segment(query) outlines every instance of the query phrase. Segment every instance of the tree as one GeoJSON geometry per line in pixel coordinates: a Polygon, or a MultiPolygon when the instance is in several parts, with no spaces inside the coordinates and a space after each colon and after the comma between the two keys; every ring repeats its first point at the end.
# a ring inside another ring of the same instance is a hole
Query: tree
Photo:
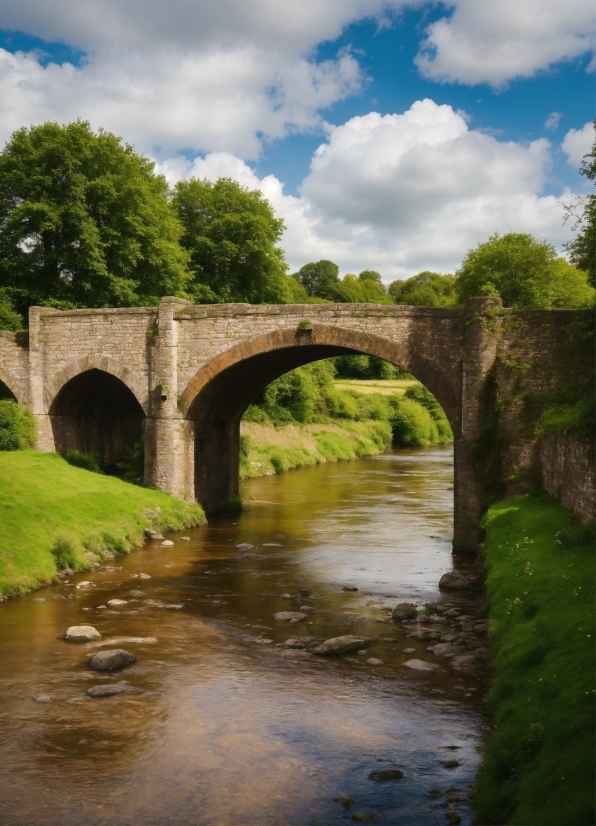
{"type": "Polygon", "coordinates": [[[485,295],[501,296],[505,307],[530,308],[576,308],[588,306],[594,301],[594,291],[588,284],[586,274],[557,256],[554,247],[546,242],[539,242],[528,234],[510,233],[503,236],[495,235],[468,253],[457,273],[456,289],[459,302],[463,303],[471,297],[485,295]]]}
{"type": "Polygon", "coordinates": [[[455,306],[456,300],[455,284],[456,278],[451,275],[443,275],[428,271],[424,271],[404,281],[396,280],[389,285],[388,291],[397,304],[419,306],[448,307],[455,306]]]}
{"type": "Polygon", "coordinates": [[[101,130],[95,134],[87,122],[78,121],[64,126],[52,123],[16,130],[0,155],[0,265],[5,295],[14,303],[14,309],[24,316],[30,304],[52,305],[58,308],[155,305],[164,294],[183,295],[187,276],[186,255],[178,244],[182,229],[169,204],[166,178],[154,174],[154,165],[112,134],[101,130]]]}
{"type": "Polygon", "coordinates": [[[184,228],[181,243],[189,254],[192,279],[188,289],[193,301],[204,302],[288,303],[292,297],[287,281],[283,249],[277,246],[284,228],[283,220],[275,218],[272,206],[259,191],[251,191],[229,178],[220,178],[215,182],[194,179],[179,182],[175,188],[172,203],[184,228]]]}
{"type": "MultiPolygon", "coordinates": [[[[574,229],[579,230],[575,238],[565,245],[571,263],[588,274],[588,281],[592,287],[596,287],[596,194],[591,194],[584,198],[580,198],[573,204],[568,205],[566,220],[572,216],[576,218],[574,229]],[[578,207],[582,213],[577,214],[578,207]]],[[[589,153],[584,156],[580,173],[592,181],[596,181],[596,139],[589,153]]],[[[596,119],[593,125],[596,131],[596,119]]]]}
{"type": "Polygon", "coordinates": [[[345,301],[351,303],[370,303],[393,304],[393,298],[387,294],[386,290],[382,283],[380,274],[375,271],[370,270],[366,270],[361,272],[357,278],[352,274],[348,273],[344,277],[338,284],[336,288],[337,300],[341,298],[345,301]]]}
{"type": "Polygon", "coordinates": [[[346,299],[338,298],[339,272],[339,266],[329,260],[324,259],[317,262],[308,263],[301,267],[299,271],[294,276],[304,287],[309,296],[321,298],[334,301],[346,299]]]}

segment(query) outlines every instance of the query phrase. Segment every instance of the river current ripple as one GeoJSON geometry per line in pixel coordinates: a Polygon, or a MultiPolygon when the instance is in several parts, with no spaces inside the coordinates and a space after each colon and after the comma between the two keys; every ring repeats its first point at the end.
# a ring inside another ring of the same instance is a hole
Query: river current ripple
{"type": "Polygon", "coordinates": [[[326,825],[360,822],[404,826],[446,824],[455,813],[465,825],[473,821],[466,794],[479,764],[478,748],[487,726],[484,682],[477,676],[462,675],[407,636],[411,629],[391,621],[389,609],[401,601],[448,603],[470,614],[479,609],[474,599],[439,595],[438,580],[452,565],[453,464],[449,446],[400,451],[354,462],[330,464],[244,482],[241,492],[249,507],[241,516],[218,519],[205,528],[172,534],[173,548],[151,540],[144,548],[64,583],[0,605],[0,823],[75,826],[281,826],[326,825]],[[320,640],[345,634],[365,635],[375,640],[365,652],[330,660],[280,646],[289,638],[308,636],[320,640]],[[118,646],[136,655],[137,662],[114,676],[92,673],[85,662],[88,653],[118,646]],[[104,637],[99,643],[73,644],[58,637],[74,624],[92,624],[104,637]],[[102,699],[86,696],[88,687],[127,679],[132,691],[102,699]],[[402,664],[412,656],[441,666],[430,674],[411,671],[402,664]],[[381,783],[368,779],[371,771],[398,767],[404,778],[381,783]],[[275,612],[301,610],[308,618],[296,624],[274,620],[275,612]],[[116,597],[124,605],[100,608],[116,597]],[[460,764],[452,769],[442,764],[451,758],[460,764]]]}

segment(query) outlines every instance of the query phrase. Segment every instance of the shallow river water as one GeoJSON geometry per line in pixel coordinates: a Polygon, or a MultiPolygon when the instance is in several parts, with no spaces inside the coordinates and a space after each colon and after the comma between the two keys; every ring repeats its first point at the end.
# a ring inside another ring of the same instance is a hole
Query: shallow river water
{"type": "Polygon", "coordinates": [[[440,596],[437,580],[452,567],[452,453],[450,448],[423,448],[338,464],[329,464],[243,483],[242,494],[250,508],[239,516],[219,519],[206,527],[171,535],[173,548],[152,540],[141,550],[58,585],[0,605],[0,823],[81,826],[157,826],[173,824],[204,826],[299,826],[369,822],[377,824],[446,824],[454,811],[465,825],[473,822],[466,796],[479,762],[477,749],[487,724],[482,678],[460,673],[425,649],[432,643],[409,640],[411,626],[391,621],[389,609],[401,601],[446,603],[472,615],[480,604],[469,597],[440,596]],[[333,659],[279,646],[289,638],[309,636],[319,640],[346,634],[365,635],[374,640],[365,652],[333,659]],[[126,648],[138,661],[115,675],[93,673],[86,664],[86,654],[105,648],[126,648]],[[104,637],[99,643],[69,643],[58,637],[74,624],[92,624],[104,637]],[[112,697],[90,698],[87,688],[126,679],[135,690],[112,697]],[[385,782],[369,780],[371,771],[398,767],[404,778],[385,782]],[[304,607],[307,619],[297,623],[275,621],[273,614],[304,607]],[[420,673],[402,665],[413,657],[441,665],[433,673],[420,673]],[[98,607],[114,597],[127,601],[117,608],[98,607]],[[447,769],[441,761],[457,759],[459,766],[447,769]]]}

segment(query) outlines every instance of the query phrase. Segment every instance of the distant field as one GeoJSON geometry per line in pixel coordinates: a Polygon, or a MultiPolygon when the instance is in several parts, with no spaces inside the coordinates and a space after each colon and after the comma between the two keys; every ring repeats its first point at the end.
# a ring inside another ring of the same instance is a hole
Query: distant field
{"type": "Polygon", "coordinates": [[[419,384],[418,380],[412,379],[371,379],[367,380],[347,379],[340,379],[335,381],[335,387],[345,390],[350,389],[367,394],[376,393],[386,395],[398,393],[399,394],[404,394],[407,388],[419,384]]]}

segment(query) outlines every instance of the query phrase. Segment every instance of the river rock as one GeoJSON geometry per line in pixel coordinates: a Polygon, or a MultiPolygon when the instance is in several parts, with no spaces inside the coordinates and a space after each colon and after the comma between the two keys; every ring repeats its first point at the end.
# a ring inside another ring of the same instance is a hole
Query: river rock
{"type": "Polygon", "coordinates": [[[411,670],[428,672],[433,671],[439,668],[438,664],[431,663],[417,659],[411,659],[404,662],[403,665],[411,670]]]}
{"type": "Polygon", "coordinates": [[[146,537],[151,540],[162,540],[164,539],[163,535],[159,532],[155,531],[151,529],[147,529],[145,532],[146,537]]]}
{"type": "Polygon", "coordinates": [[[46,694],[41,694],[39,695],[35,695],[32,699],[37,702],[42,704],[51,703],[53,698],[50,695],[46,694]]]}
{"type": "Polygon", "coordinates": [[[452,759],[447,759],[449,760],[444,760],[440,761],[442,765],[446,768],[455,768],[459,766],[460,764],[458,760],[452,759]]]}
{"type": "Polygon", "coordinates": [[[101,639],[101,635],[94,627],[87,625],[82,625],[80,626],[70,626],[67,630],[64,638],[69,641],[76,642],[87,642],[101,639]]]}
{"type": "Polygon", "coordinates": [[[322,656],[338,656],[350,653],[359,650],[371,642],[369,638],[350,635],[344,635],[342,636],[328,639],[313,649],[313,653],[322,656]]]}
{"type": "Polygon", "coordinates": [[[366,660],[366,664],[374,666],[383,665],[383,661],[377,658],[370,658],[366,660]]]}
{"type": "Polygon", "coordinates": [[[144,606],[151,607],[164,608],[166,604],[162,602],[164,601],[152,599],[145,599],[143,602],[144,606]]]}
{"type": "Polygon", "coordinates": [[[299,638],[289,638],[279,646],[286,649],[306,649],[305,641],[299,638]]]}
{"type": "Polygon", "coordinates": [[[454,658],[451,664],[454,670],[467,673],[476,671],[478,667],[479,663],[474,654],[466,654],[454,658]]]}
{"type": "MultiPolygon", "coordinates": [[[[143,579],[150,579],[151,577],[152,576],[146,573],[139,573],[138,576],[138,578],[143,579]]],[[[135,576],[137,575],[132,575],[135,576]]]]}
{"type": "Polygon", "coordinates": [[[296,622],[301,621],[306,619],[307,615],[303,613],[299,612],[285,611],[274,613],[274,619],[278,621],[296,622]]]}
{"type": "Polygon", "coordinates": [[[138,660],[132,654],[122,649],[109,649],[94,654],[89,660],[89,667],[97,671],[110,671],[117,670],[128,665],[136,662],[138,660]]]}
{"type": "Polygon", "coordinates": [[[413,618],[417,616],[417,608],[415,604],[404,602],[399,604],[392,610],[392,619],[396,621],[413,618]]]}
{"type": "Polygon", "coordinates": [[[281,652],[281,656],[291,659],[306,659],[312,656],[307,650],[288,649],[281,652]]]}
{"type": "Polygon", "coordinates": [[[418,651],[414,648],[409,647],[404,649],[403,648],[403,652],[407,654],[414,654],[418,651]]]}
{"type": "Polygon", "coordinates": [[[192,539],[188,536],[181,536],[183,537],[179,537],[179,541],[189,541],[192,539]]]}
{"type": "Polygon", "coordinates": [[[452,659],[455,657],[456,653],[453,646],[449,643],[442,642],[432,646],[431,646],[426,649],[436,656],[445,657],[443,658],[452,659]]]}
{"type": "Polygon", "coordinates": [[[91,697],[101,697],[112,696],[136,690],[135,688],[128,683],[128,681],[120,681],[115,683],[99,685],[91,687],[86,691],[86,694],[91,697]]]}
{"type": "Polygon", "coordinates": [[[440,640],[441,636],[440,632],[436,631],[426,628],[414,628],[414,630],[410,633],[407,636],[418,641],[428,641],[432,640],[437,642],[440,640]]]}
{"type": "Polygon", "coordinates": [[[384,782],[392,780],[398,780],[403,778],[403,772],[397,769],[392,768],[390,769],[382,769],[373,771],[368,775],[369,779],[379,782],[384,782]]]}
{"type": "Polygon", "coordinates": [[[452,591],[472,590],[477,587],[478,581],[476,577],[472,576],[468,576],[456,571],[451,571],[444,574],[439,581],[439,587],[441,590],[452,591]]]}
{"type": "Polygon", "coordinates": [[[342,587],[342,591],[347,592],[357,592],[358,588],[356,586],[350,585],[345,585],[342,587]]]}
{"type": "Polygon", "coordinates": [[[252,544],[248,543],[240,543],[235,545],[235,546],[238,550],[245,551],[251,550],[255,548],[256,547],[252,544]]]}
{"type": "Polygon", "coordinates": [[[169,547],[174,545],[174,542],[171,540],[164,540],[161,542],[161,546],[164,547],[169,547]]]}
{"type": "Polygon", "coordinates": [[[115,598],[108,601],[107,605],[111,607],[117,607],[128,604],[128,602],[129,601],[116,598],[115,598]]]}

